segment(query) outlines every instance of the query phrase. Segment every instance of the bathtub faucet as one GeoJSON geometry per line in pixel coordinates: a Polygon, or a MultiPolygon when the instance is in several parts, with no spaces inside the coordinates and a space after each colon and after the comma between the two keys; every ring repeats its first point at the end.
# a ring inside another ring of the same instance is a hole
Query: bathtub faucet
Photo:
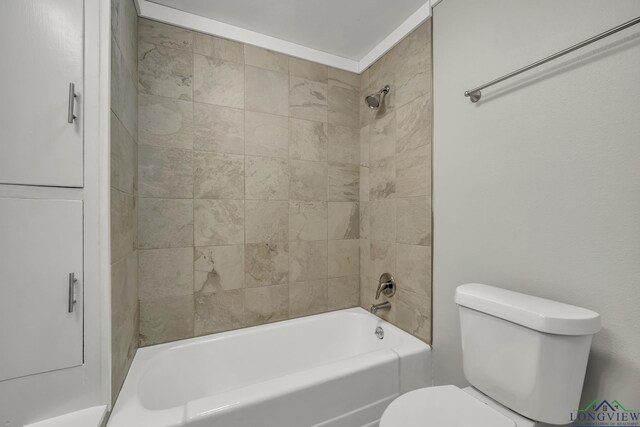
{"type": "Polygon", "coordinates": [[[371,313],[376,314],[378,311],[383,310],[390,310],[391,306],[390,302],[386,301],[378,304],[372,304],[372,305],[370,309],[371,313]]]}
{"type": "Polygon", "coordinates": [[[375,298],[376,300],[379,299],[381,294],[383,294],[388,297],[392,297],[395,293],[396,289],[396,284],[394,279],[392,275],[388,273],[385,273],[380,276],[379,283],[376,293],[375,298]]]}

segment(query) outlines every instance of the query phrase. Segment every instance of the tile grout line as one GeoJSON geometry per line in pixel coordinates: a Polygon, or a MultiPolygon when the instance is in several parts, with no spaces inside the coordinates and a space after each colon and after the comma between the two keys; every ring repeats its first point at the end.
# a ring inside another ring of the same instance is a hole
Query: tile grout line
{"type": "MultiPolygon", "coordinates": [[[[246,250],[247,241],[246,234],[247,222],[246,207],[247,187],[246,183],[247,179],[246,171],[246,124],[247,90],[246,45],[242,44],[243,66],[243,115],[242,132],[243,136],[242,140],[243,146],[243,221],[243,235],[243,259],[246,264],[246,250]]],[[[242,323],[244,327],[247,323],[247,315],[246,298],[247,294],[246,279],[246,265],[243,268],[242,280],[243,290],[242,292],[243,296],[243,321],[242,323]]]]}
{"type": "Polygon", "coordinates": [[[196,336],[196,329],[195,325],[197,305],[196,300],[196,279],[195,264],[196,232],[195,213],[196,209],[195,202],[195,184],[195,155],[195,130],[194,126],[195,118],[195,105],[193,101],[195,96],[194,90],[195,88],[195,55],[193,51],[193,45],[195,42],[195,36],[192,34],[191,51],[190,50],[191,58],[192,74],[191,101],[190,99],[191,107],[192,124],[191,135],[192,163],[192,229],[192,281],[193,303],[193,308],[192,323],[193,329],[192,336],[196,336]]]}

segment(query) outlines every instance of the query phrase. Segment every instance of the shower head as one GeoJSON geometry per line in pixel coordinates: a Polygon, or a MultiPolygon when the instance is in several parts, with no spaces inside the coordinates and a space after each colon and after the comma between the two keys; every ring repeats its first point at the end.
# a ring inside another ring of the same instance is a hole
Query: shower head
{"type": "Polygon", "coordinates": [[[368,107],[373,110],[378,110],[381,105],[383,104],[385,96],[389,91],[390,89],[389,85],[387,85],[377,93],[371,94],[365,97],[365,101],[368,107]]]}

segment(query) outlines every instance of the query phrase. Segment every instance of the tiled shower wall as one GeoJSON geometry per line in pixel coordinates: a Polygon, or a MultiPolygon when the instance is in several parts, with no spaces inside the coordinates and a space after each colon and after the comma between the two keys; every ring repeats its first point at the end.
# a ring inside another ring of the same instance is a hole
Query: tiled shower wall
{"type": "Polygon", "coordinates": [[[432,92],[431,87],[431,21],[429,19],[361,75],[361,99],[367,94],[376,92],[388,84],[391,88],[385,103],[387,107],[374,112],[361,103],[360,112],[361,161],[360,178],[361,237],[360,244],[360,298],[362,307],[369,309],[372,303],[384,300],[374,301],[379,277],[384,271],[394,275],[398,285],[397,294],[389,299],[392,305],[391,311],[379,314],[393,323],[427,342],[431,342],[431,258],[432,254],[431,207],[432,92]]]}
{"type": "Polygon", "coordinates": [[[112,393],[114,400],[121,387],[138,345],[138,295],[137,272],[138,258],[136,249],[137,193],[137,21],[137,15],[133,0],[111,0],[111,104],[110,127],[111,175],[111,263],[112,377],[112,393]]]}
{"type": "Polygon", "coordinates": [[[140,344],[147,345],[359,305],[360,86],[360,76],[254,47],[142,19],[138,23],[139,108],[138,155],[139,179],[139,268],[140,344]]]}

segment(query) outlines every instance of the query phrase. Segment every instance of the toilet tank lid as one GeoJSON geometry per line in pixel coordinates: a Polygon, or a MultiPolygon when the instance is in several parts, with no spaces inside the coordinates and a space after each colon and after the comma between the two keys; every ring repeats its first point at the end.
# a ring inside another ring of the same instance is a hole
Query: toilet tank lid
{"type": "Polygon", "coordinates": [[[599,314],[590,310],[546,299],[478,283],[471,283],[458,286],[455,295],[456,304],[500,318],[545,333],[561,335],[589,335],[598,332],[601,327],[599,314]]]}

